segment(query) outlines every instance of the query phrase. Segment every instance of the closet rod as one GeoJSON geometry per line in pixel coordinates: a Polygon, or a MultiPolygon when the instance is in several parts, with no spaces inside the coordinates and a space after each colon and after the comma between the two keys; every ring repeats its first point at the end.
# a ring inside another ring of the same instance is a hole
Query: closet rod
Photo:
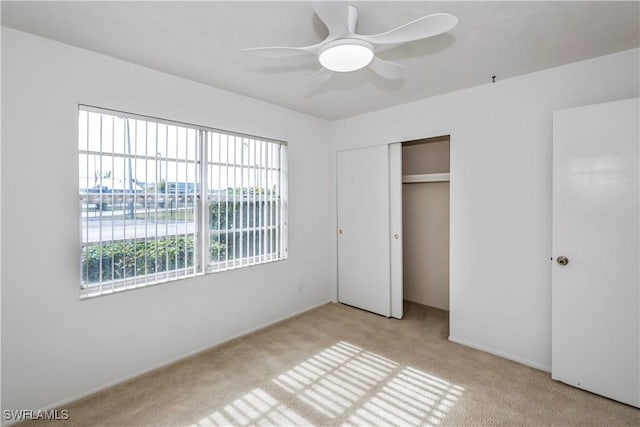
{"type": "Polygon", "coordinates": [[[450,179],[450,173],[432,173],[430,174],[421,174],[403,175],[402,182],[405,183],[416,183],[439,182],[448,182],[450,179]]]}

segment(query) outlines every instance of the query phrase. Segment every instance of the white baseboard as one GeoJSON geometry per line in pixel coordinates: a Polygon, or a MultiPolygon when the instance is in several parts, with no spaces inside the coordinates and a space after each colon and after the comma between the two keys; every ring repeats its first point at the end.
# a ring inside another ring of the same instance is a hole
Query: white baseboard
{"type": "MultiPolygon", "coordinates": [[[[329,300],[316,304],[289,314],[266,323],[233,335],[191,351],[161,363],[152,366],[109,382],[81,393],[59,401],[39,409],[42,410],[49,410],[63,407],[63,406],[75,401],[89,396],[129,380],[164,367],[172,364],[181,360],[209,350],[215,347],[240,337],[250,334],[306,312],[331,302],[333,302],[329,300]]],[[[14,421],[4,422],[0,424],[3,427],[8,427],[20,421],[14,421]]]]}
{"type": "Polygon", "coordinates": [[[551,367],[541,364],[525,359],[513,356],[500,351],[495,350],[487,347],[470,342],[466,340],[457,338],[453,336],[449,336],[449,341],[459,344],[504,358],[531,367],[547,372],[551,373],[551,367]]]}

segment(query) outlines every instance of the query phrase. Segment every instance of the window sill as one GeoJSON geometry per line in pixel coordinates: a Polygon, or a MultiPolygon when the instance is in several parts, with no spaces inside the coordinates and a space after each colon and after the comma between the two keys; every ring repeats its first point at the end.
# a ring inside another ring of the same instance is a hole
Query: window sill
{"type": "Polygon", "coordinates": [[[88,285],[80,288],[80,300],[86,300],[108,295],[118,294],[129,291],[141,289],[169,283],[175,283],[187,279],[251,267],[274,263],[280,261],[284,261],[288,259],[288,255],[278,258],[274,257],[258,262],[251,263],[247,258],[226,263],[224,262],[212,264],[203,272],[194,272],[196,273],[181,271],[158,275],[163,277],[159,278],[154,274],[127,280],[120,280],[112,282],[103,283],[102,285],[94,284],[88,285]]]}

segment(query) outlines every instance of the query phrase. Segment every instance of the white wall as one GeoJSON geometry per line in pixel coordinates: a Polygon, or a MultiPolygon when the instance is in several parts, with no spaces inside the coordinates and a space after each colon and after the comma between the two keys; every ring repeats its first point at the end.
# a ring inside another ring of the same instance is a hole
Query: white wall
{"type": "Polygon", "coordinates": [[[551,349],[551,291],[550,287],[552,110],[639,96],[639,49],[620,53],[530,74],[436,97],[339,121],[333,123],[334,149],[339,150],[451,134],[451,164],[450,201],[451,212],[450,265],[450,339],[550,371],[551,349]]]}
{"type": "Polygon", "coordinates": [[[331,285],[335,280],[327,266],[334,264],[328,218],[332,216],[332,190],[326,176],[333,173],[329,123],[265,103],[3,27],[2,32],[2,384],[2,409],[37,409],[75,397],[102,386],[162,364],[296,312],[329,301],[331,285]],[[289,141],[289,260],[234,271],[181,280],[173,283],[80,301],[78,272],[80,252],[77,182],[77,103],[87,104],[289,141]]]}
{"type": "Polygon", "coordinates": [[[449,311],[449,182],[430,182],[428,183],[407,183],[402,185],[403,245],[403,281],[404,299],[424,305],[449,311]]]}

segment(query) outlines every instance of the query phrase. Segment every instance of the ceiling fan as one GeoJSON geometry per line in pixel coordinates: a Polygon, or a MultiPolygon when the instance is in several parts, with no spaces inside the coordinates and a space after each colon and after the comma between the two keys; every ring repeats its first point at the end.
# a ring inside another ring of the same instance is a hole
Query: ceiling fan
{"type": "Polygon", "coordinates": [[[375,55],[376,46],[402,43],[431,37],[449,31],[459,22],[456,16],[446,13],[437,13],[421,17],[391,30],[382,33],[370,35],[356,34],[358,15],[358,8],[345,2],[331,1],[314,1],[313,6],[316,13],[328,28],[330,34],[321,42],[310,46],[300,47],[262,47],[243,49],[243,51],[264,57],[277,58],[303,54],[315,56],[323,67],[307,80],[307,85],[321,85],[331,77],[333,72],[349,72],[358,70],[367,66],[385,79],[400,79],[405,69],[403,65],[381,59],[375,55]]]}

